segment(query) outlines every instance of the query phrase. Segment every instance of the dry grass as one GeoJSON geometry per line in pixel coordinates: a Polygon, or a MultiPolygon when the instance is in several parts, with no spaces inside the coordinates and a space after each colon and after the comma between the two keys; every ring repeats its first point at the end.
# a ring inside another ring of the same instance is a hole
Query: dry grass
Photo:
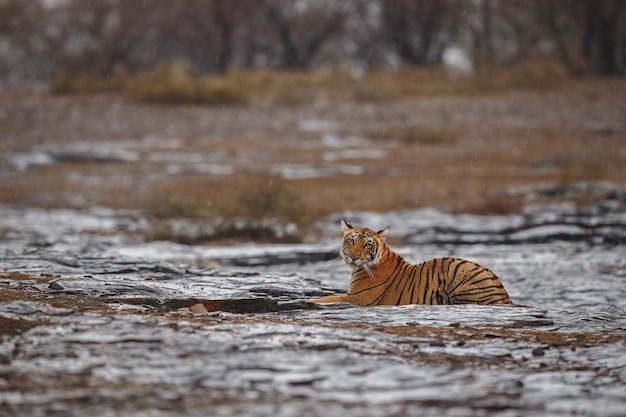
{"type": "Polygon", "coordinates": [[[203,177],[191,177],[168,181],[158,185],[154,191],[142,204],[142,213],[152,222],[152,239],[165,239],[189,243],[219,239],[248,239],[291,242],[300,240],[313,219],[306,211],[304,204],[297,193],[281,178],[265,175],[227,177],[221,181],[203,177]]]}
{"type": "MultiPolygon", "coordinates": [[[[623,117],[626,106],[626,82],[622,80],[583,80],[565,82],[564,88],[482,95],[433,96],[362,102],[354,99],[328,100],[295,107],[279,102],[252,103],[246,107],[152,105],[130,100],[114,94],[69,96],[20,94],[0,95],[3,105],[0,121],[5,136],[0,156],[0,202],[48,207],[87,207],[95,205],[143,210],[153,223],[153,237],[195,242],[219,237],[272,240],[300,239],[317,217],[345,210],[390,211],[423,207],[442,206],[455,211],[487,214],[516,212],[528,201],[523,193],[511,193],[511,188],[599,180],[622,182],[626,176],[623,117]],[[50,165],[32,166],[18,172],[9,162],[12,153],[38,149],[63,149],[87,142],[97,149],[102,140],[114,147],[138,149],[139,160],[132,162],[61,161],[50,165]],[[282,176],[282,166],[317,170],[323,174],[299,177],[282,176]],[[221,175],[202,170],[204,165],[227,166],[233,175],[221,175]],[[193,162],[151,158],[171,154],[195,155],[193,162]],[[337,143],[326,143],[327,135],[337,143]],[[369,151],[380,152],[371,158],[369,151]]],[[[248,79],[246,89],[258,82],[278,95],[277,77],[288,77],[294,85],[308,85],[284,99],[297,101],[316,93],[315,84],[332,85],[339,77],[328,74],[285,73],[279,76],[257,72],[253,81],[244,74],[232,73],[228,77],[248,79]]],[[[582,194],[574,197],[577,204],[588,204],[599,196],[582,194]]],[[[338,84],[355,82],[348,76],[338,84]]]]}
{"type": "Polygon", "coordinates": [[[220,104],[246,104],[250,99],[248,91],[236,82],[233,77],[215,76],[193,77],[182,67],[175,66],[161,65],[152,72],[141,74],[131,79],[127,84],[126,89],[132,97],[144,101],[164,103],[220,104]]]}
{"type": "Polygon", "coordinates": [[[424,128],[419,126],[409,126],[411,127],[389,129],[377,133],[372,136],[377,139],[397,139],[409,144],[413,143],[438,145],[443,144],[449,144],[454,142],[457,138],[457,134],[449,131],[424,128]]]}
{"type": "Polygon", "coordinates": [[[567,72],[554,61],[520,63],[508,69],[500,69],[474,76],[452,74],[441,68],[420,68],[404,66],[391,71],[370,71],[357,76],[341,70],[287,72],[268,70],[245,71],[236,69],[224,75],[192,75],[187,67],[178,63],[161,64],[152,71],[131,76],[121,67],[117,68],[110,77],[103,77],[82,73],[74,74],[64,71],[58,72],[51,81],[51,91],[58,93],[91,93],[101,91],[125,91],[131,97],[142,101],[166,103],[217,104],[247,104],[251,102],[266,101],[288,105],[297,105],[322,99],[339,100],[350,99],[358,101],[385,101],[414,96],[463,95],[474,95],[483,92],[499,92],[514,89],[554,89],[567,77],[567,72]]]}
{"type": "Polygon", "coordinates": [[[405,66],[393,71],[385,72],[372,71],[365,74],[356,85],[352,96],[357,100],[366,101],[389,100],[412,96],[423,96],[461,94],[461,95],[476,94],[480,85],[476,83],[477,79],[469,75],[456,75],[447,72],[443,69],[419,68],[405,66]]]}
{"type": "Polygon", "coordinates": [[[107,77],[86,73],[80,73],[76,74],[63,70],[57,72],[52,78],[50,86],[52,92],[60,94],[80,94],[102,92],[110,92],[123,91],[126,87],[130,79],[130,75],[126,69],[118,65],[114,70],[111,76],[107,77]]]}
{"type": "Polygon", "coordinates": [[[542,61],[530,61],[518,63],[504,70],[494,71],[479,74],[476,78],[477,86],[477,91],[491,91],[495,92],[515,89],[548,90],[558,88],[568,77],[567,69],[555,61],[549,60],[542,61]]]}

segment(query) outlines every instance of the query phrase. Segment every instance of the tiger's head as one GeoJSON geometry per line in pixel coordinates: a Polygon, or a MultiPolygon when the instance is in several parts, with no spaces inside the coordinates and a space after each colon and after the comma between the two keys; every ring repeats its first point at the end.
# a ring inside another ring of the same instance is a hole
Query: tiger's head
{"type": "Polygon", "coordinates": [[[354,228],[342,218],[341,223],[344,234],[341,251],[341,255],[344,260],[354,271],[362,269],[369,273],[371,269],[380,261],[382,250],[385,246],[384,242],[390,231],[389,227],[377,232],[368,228],[354,228]]]}

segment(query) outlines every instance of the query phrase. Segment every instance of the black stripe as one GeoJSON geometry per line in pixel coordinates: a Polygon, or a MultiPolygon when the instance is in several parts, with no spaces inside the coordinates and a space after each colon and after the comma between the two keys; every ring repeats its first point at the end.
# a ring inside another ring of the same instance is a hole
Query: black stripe
{"type": "Polygon", "coordinates": [[[501,301],[505,303],[512,303],[512,301],[508,295],[504,296],[504,295],[499,298],[496,297],[491,304],[497,304],[501,301]]]}
{"type": "Polygon", "coordinates": [[[350,284],[354,284],[361,281],[370,278],[371,280],[371,278],[364,269],[360,269],[355,272],[355,273],[359,273],[364,274],[364,276],[356,279],[352,279],[350,283],[350,284]]]}
{"type": "Polygon", "coordinates": [[[371,287],[366,288],[353,293],[348,292],[348,295],[354,295],[359,294],[363,292],[371,290],[378,287],[382,286],[387,282],[382,282],[381,284],[375,285],[371,287]]]}
{"type": "MultiPolygon", "coordinates": [[[[456,266],[453,271],[451,279],[449,283],[450,287],[453,284],[457,277],[457,274],[460,267],[465,264],[470,262],[465,260],[461,260],[456,266]]],[[[449,290],[450,293],[453,290],[449,290]]]]}
{"type": "MultiPolygon", "coordinates": [[[[390,252],[395,255],[396,259],[396,264],[390,276],[385,282],[388,282],[391,278],[391,282],[389,284],[381,294],[381,295],[374,300],[373,303],[381,300],[383,296],[387,294],[390,289],[398,279],[401,279],[405,272],[406,268],[410,267],[410,264],[403,259],[400,255],[390,252]],[[397,270],[400,268],[400,271],[397,270]]],[[[399,283],[395,286],[398,287],[399,283]]],[[[373,305],[372,303],[368,305],[373,305]]]]}
{"type": "Polygon", "coordinates": [[[509,297],[502,297],[498,299],[494,299],[495,294],[488,294],[481,297],[461,297],[455,298],[455,304],[475,303],[478,304],[495,304],[499,300],[505,300],[509,297]]]}
{"type": "Polygon", "coordinates": [[[469,292],[483,290],[491,290],[495,289],[502,290],[505,288],[499,282],[494,284],[485,286],[468,286],[468,288],[460,290],[457,294],[462,294],[466,292],[469,292]]]}
{"type": "Polygon", "coordinates": [[[411,273],[409,278],[411,281],[411,285],[408,291],[409,291],[410,296],[409,301],[410,304],[413,304],[413,297],[415,293],[415,286],[417,281],[415,278],[415,274],[417,269],[416,265],[411,268],[411,273]]]}
{"type": "Polygon", "coordinates": [[[467,272],[470,273],[474,271],[478,271],[472,275],[461,280],[455,287],[450,289],[449,292],[450,294],[454,292],[458,287],[470,281],[485,270],[484,269],[481,265],[476,265],[476,267],[467,272]]]}
{"type": "Polygon", "coordinates": [[[476,285],[485,281],[496,281],[500,283],[501,286],[501,284],[499,280],[495,275],[490,275],[492,276],[485,277],[471,283],[472,285],[476,285]]]}
{"type": "Polygon", "coordinates": [[[407,264],[402,257],[396,254],[395,253],[396,257],[395,261],[396,263],[393,270],[390,275],[390,277],[396,275],[396,271],[400,268],[405,264],[407,264]]]}
{"type": "Polygon", "coordinates": [[[495,294],[488,298],[489,302],[488,300],[487,304],[495,304],[499,302],[497,301],[503,301],[508,299],[510,303],[510,298],[507,296],[502,296],[498,297],[495,294]]]}
{"type": "Polygon", "coordinates": [[[470,262],[466,260],[461,260],[456,266],[452,275],[453,280],[455,279],[458,272],[458,270],[460,267],[460,266],[470,262]]]}
{"type": "MultiPolygon", "coordinates": [[[[402,267],[397,276],[398,277],[400,278],[400,282],[396,285],[396,289],[395,290],[397,291],[402,281],[406,276],[406,272],[407,270],[410,266],[410,264],[406,263],[402,266],[402,267]]],[[[395,278],[394,281],[395,283],[395,278]]]]}
{"type": "Polygon", "coordinates": [[[366,305],[368,306],[377,305],[385,294],[385,291],[384,291],[375,299],[370,303],[366,305]]]}
{"type": "Polygon", "coordinates": [[[385,294],[389,292],[396,281],[398,281],[398,282],[395,287],[396,287],[396,291],[402,281],[403,276],[406,269],[409,264],[405,262],[401,262],[402,265],[400,265],[400,271],[396,272],[396,269],[394,269],[392,277],[393,277],[389,283],[389,285],[385,289],[383,293],[385,294]]]}
{"type": "Polygon", "coordinates": [[[407,285],[409,282],[409,278],[407,274],[406,275],[406,270],[405,268],[404,274],[404,278],[405,280],[404,285],[402,289],[399,294],[398,299],[396,303],[396,305],[400,305],[402,297],[404,294],[406,290],[407,285]]]}
{"type": "Polygon", "coordinates": [[[454,296],[455,301],[466,300],[476,302],[499,296],[504,296],[508,297],[508,293],[507,295],[506,292],[502,293],[503,288],[498,286],[493,286],[489,287],[479,288],[474,288],[461,292],[454,296]]]}
{"type": "MultiPolygon", "coordinates": [[[[431,267],[431,277],[429,280],[429,282],[434,282],[435,274],[435,270],[437,263],[437,259],[433,259],[433,263],[431,267]]],[[[430,299],[430,304],[434,306],[433,297],[435,297],[436,292],[436,288],[431,294],[430,299]]]]}
{"type": "Polygon", "coordinates": [[[421,265],[420,274],[420,280],[424,280],[424,291],[421,295],[420,297],[421,299],[421,303],[424,304],[426,303],[426,296],[428,288],[428,271],[425,271],[425,275],[424,272],[424,268],[426,267],[426,263],[422,263],[421,265]]]}

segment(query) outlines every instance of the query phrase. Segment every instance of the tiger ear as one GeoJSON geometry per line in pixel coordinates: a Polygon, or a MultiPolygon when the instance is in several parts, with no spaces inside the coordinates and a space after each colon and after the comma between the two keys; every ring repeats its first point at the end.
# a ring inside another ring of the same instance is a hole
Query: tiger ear
{"type": "Polygon", "coordinates": [[[384,229],[377,232],[378,237],[384,242],[387,236],[388,236],[390,232],[390,228],[389,226],[384,229]]]}
{"type": "Polygon", "coordinates": [[[346,232],[350,230],[351,230],[355,229],[348,223],[343,219],[341,219],[341,225],[344,232],[346,232]]]}

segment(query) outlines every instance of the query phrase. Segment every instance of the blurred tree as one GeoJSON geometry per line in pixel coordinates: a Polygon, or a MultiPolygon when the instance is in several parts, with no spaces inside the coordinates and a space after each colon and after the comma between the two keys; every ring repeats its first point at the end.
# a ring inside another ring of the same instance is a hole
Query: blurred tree
{"type": "Polygon", "coordinates": [[[342,29],[333,45],[333,51],[338,54],[337,60],[348,66],[357,73],[370,68],[384,68],[393,65],[390,55],[394,55],[385,32],[385,26],[382,21],[382,6],[380,0],[348,0],[343,2],[345,15],[342,29]]]}
{"type": "Polygon", "coordinates": [[[547,35],[554,45],[560,59],[566,66],[576,65],[576,57],[582,57],[588,66],[595,74],[604,75],[612,75],[624,71],[624,66],[620,64],[625,58],[626,39],[624,34],[626,30],[626,3],[621,0],[534,0],[533,7],[540,21],[546,28],[547,35]]]}
{"type": "Polygon", "coordinates": [[[41,9],[39,3],[35,0],[0,0],[0,35],[3,36],[21,34],[28,34],[33,33],[36,26],[37,17],[41,17],[41,9]]]}
{"type": "Polygon", "coordinates": [[[230,65],[233,53],[233,37],[234,31],[237,25],[237,18],[246,14],[240,14],[241,10],[241,0],[237,6],[233,8],[233,2],[226,0],[215,0],[212,2],[214,21],[220,39],[216,62],[217,68],[220,72],[225,72],[230,65]]]}
{"type": "Polygon", "coordinates": [[[475,68],[491,68],[540,57],[554,56],[575,71],[608,75],[624,73],[626,62],[626,2],[621,0],[342,0],[188,0],[179,3],[167,0],[0,0],[0,78],[48,78],[57,68],[69,73],[84,72],[107,76],[120,64],[131,71],[152,70],[158,63],[176,61],[200,73],[215,71],[223,72],[233,67],[262,67],[290,69],[305,69],[321,65],[346,66],[357,69],[392,66],[402,63],[417,65],[440,64],[445,49],[451,46],[459,47],[474,57],[475,68]]]}
{"type": "Polygon", "coordinates": [[[561,21],[568,10],[563,6],[562,2],[557,2],[553,0],[545,0],[539,1],[535,0],[534,9],[540,20],[544,23],[547,28],[547,33],[553,40],[557,54],[562,62],[567,63],[570,61],[570,54],[566,43],[564,31],[561,28],[561,21]]]}
{"type": "Polygon", "coordinates": [[[132,0],[103,0],[93,1],[69,0],[61,5],[57,11],[57,25],[63,32],[63,48],[60,52],[65,56],[63,65],[68,72],[87,72],[105,76],[112,72],[116,64],[122,64],[131,68],[152,64],[156,46],[152,41],[157,40],[150,26],[151,17],[162,7],[166,5],[167,0],[146,0],[139,2],[132,0]]]}
{"type": "Polygon", "coordinates": [[[239,0],[235,2],[227,0],[189,0],[184,2],[178,2],[163,10],[164,14],[160,24],[164,29],[164,36],[176,43],[176,50],[186,55],[198,70],[202,72],[209,71],[225,72],[233,65],[233,61],[238,58],[237,53],[247,51],[246,43],[249,29],[254,26],[254,21],[259,19],[260,11],[259,2],[252,0],[239,0]]]}
{"type": "Polygon", "coordinates": [[[500,43],[498,49],[505,50],[501,57],[500,62],[494,61],[496,65],[512,61],[515,62],[524,61],[535,58],[537,46],[541,44],[545,36],[543,28],[538,24],[532,7],[529,7],[528,0],[503,0],[492,3],[491,11],[494,15],[492,20],[497,28],[496,30],[497,36],[505,41],[500,43]]]}
{"type": "Polygon", "coordinates": [[[265,0],[264,5],[270,29],[276,33],[278,42],[282,49],[281,68],[286,69],[303,69],[309,67],[322,46],[341,30],[345,17],[344,9],[341,3],[330,0],[300,0],[296,1],[286,0],[265,0]]]}
{"type": "Polygon", "coordinates": [[[468,3],[465,10],[465,23],[469,31],[471,39],[472,51],[474,63],[474,67],[480,71],[493,66],[495,62],[495,55],[494,51],[492,23],[493,21],[493,9],[491,0],[482,0],[474,2],[468,3]]]}
{"type": "Polygon", "coordinates": [[[458,9],[452,0],[382,0],[382,14],[385,30],[392,44],[402,60],[414,65],[422,65],[440,62],[443,51],[451,42],[454,30],[458,9]]]}
{"type": "Polygon", "coordinates": [[[527,60],[552,56],[574,72],[582,72],[591,71],[596,74],[608,75],[624,71],[624,65],[620,64],[625,59],[626,33],[626,2],[618,0],[518,0],[478,0],[465,2],[465,24],[472,40],[471,49],[477,68],[489,68],[527,60]]]}
{"type": "Polygon", "coordinates": [[[22,73],[34,73],[33,62],[41,52],[41,36],[38,30],[44,20],[44,12],[38,0],[0,0],[0,76],[5,79],[20,78],[16,71],[23,66],[22,73]]]}
{"type": "Polygon", "coordinates": [[[586,61],[590,63],[595,73],[603,75],[612,75],[625,70],[623,63],[626,58],[626,4],[621,0],[574,0],[571,8],[582,13],[583,19],[581,31],[582,33],[581,52],[586,61]],[[620,69],[620,59],[622,64],[620,69]]]}

